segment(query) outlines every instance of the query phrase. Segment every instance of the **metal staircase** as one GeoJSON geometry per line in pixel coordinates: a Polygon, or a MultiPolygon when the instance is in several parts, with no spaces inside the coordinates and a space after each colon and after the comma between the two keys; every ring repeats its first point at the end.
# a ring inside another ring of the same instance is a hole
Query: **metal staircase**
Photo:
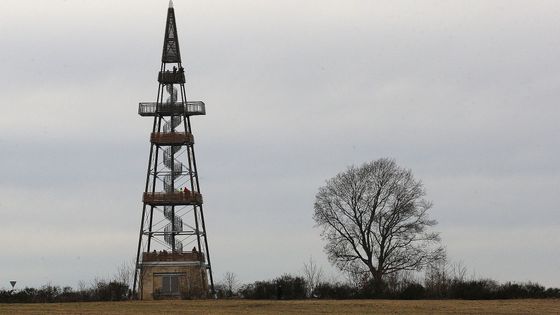
{"type": "MultiPolygon", "coordinates": [[[[175,160],[175,154],[181,150],[182,146],[170,146],[163,151],[163,163],[166,168],[169,169],[169,173],[165,175],[163,180],[164,190],[167,193],[172,193],[177,189],[174,185],[177,179],[183,175],[184,164],[181,163],[175,160]]],[[[174,235],[183,231],[183,223],[182,218],[174,214],[174,206],[164,206],[164,215],[166,219],[170,221],[164,228],[164,241],[168,244],[178,252],[183,252],[183,244],[179,240],[175,240],[174,235]]],[[[180,126],[182,122],[182,116],[171,116],[169,120],[164,123],[163,130],[165,133],[174,132],[176,127],[180,126]]],[[[167,101],[163,105],[164,107],[168,106],[172,106],[176,103],[177,97],[177,89],[171,84],[166,85],[166,89],[169,94],[167,101]]]]}

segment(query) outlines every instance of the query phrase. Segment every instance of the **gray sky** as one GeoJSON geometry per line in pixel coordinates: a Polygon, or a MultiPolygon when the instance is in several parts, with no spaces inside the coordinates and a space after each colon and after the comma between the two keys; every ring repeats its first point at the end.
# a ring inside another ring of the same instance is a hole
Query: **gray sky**
{"type": "MultiPolygon", "coordinates": [[[[314,196],[319,186],[347,166],[389,156],[423,180],[434,206],[432,213],[452,261],[462,261],[473,275],[505,281],[537,281],[546,286],[560,286],[560,213],[557,199],[560,195],[559,136],[560,61],[560,3],[556,1],[225,1],[174,1],[182,55],[188,76],[187,91],[191,100],[205,100],[208,115],[192,119],[215,278],[229,270],[246,282],[299,272],[310,255],[334,275],[322,251],[323,244],[312,220],[314,196]]],[[[151,120],[137,116],[138,101],[155,101],[167,5],[168,1],[6,0],[0,1],[0,175],[0,288],[14,278],[20,287],[51,283],[75,286],[78,281],[110,276],[123,261],[131,261],[135,253],[141,210],[141,196],[148,157],[151,120]]]]}

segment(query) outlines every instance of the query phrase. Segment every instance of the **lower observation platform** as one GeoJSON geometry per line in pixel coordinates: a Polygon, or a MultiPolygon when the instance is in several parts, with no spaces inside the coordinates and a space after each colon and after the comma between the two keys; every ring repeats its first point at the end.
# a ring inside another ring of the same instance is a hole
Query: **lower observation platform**
{"type": "Polygon", "coordinates": [[[184,115],[188,116],[201,115],[206,115],[204,102],[200,101],[190,101],[185,103],[180,102],[176,102],[172,104],[163,103],[165,104],[153,102],[145,102],[139,103],[138,112],[139,116],[173,116],[184,115]]]}
{"type": "Polygon", "coordinates": [[[198,193],[194,193],[190,192],[186,193],[182,192],[157,192],[153,193],[149,192],[150,193],[144,193],[143,198],[143,202],[149,205],[154,206],[179,205],[177,206],[186,205],[202,205],[203,202],[202,195],[198,193]]]}
{"type": "Polygon", "coordinates": [[[142,263],[151,262],[182,262],[180,261],[187,262],[205,262],[204,254],[200,252],[196,251],[174,252],[167,252],[165,251],[159,252],[153,251],[155,252],[143,252],[142,257],[142,263]]]}

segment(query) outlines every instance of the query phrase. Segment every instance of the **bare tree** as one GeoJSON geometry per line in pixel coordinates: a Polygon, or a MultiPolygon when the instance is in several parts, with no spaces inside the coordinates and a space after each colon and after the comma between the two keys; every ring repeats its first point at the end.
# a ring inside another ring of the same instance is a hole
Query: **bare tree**
{"type": "Polygon", "coordinates": [[[444,298],[446,293],[448,292],[448,288],[450,283],[449,274],[449,263],[443,259],[439,261],[432,264],[426,268],[425,274],[424,285],[427,290],[430,291],[432,296],[438,298],[444,298]]]}
{"type": "Polygon", "coordinates": [[[239,282],[235,273],[227,271],[224,275],[224,277],[222,283],[226,292],[226,297],[231,297],[235,295],[239,285],[239,282]]]}
{"type": "Polygon", "coordinates": [[[457,261],[452,263],[451,262],[450,267],[451,279],[456,282],[464,282],[466,279],[467,272],[467,268],[466,267],[462,261],[457,261]]]}
{"type": "Polygon", "coordinates": [[[312,297],[313,292],[319,283],[323,282],[323,269],[315,263],[312,257],[310,257],[308,262],[304,263],[303,270],[303,276],[306,283],[306,293],[307,297],[312,297]]]}
{"type": "Polygon", "coordinates": [[[322,230],[322,237],[326,241],[325,250],[331,261],[342,270],[372,278],[376,284],[376,289],[381,289],[384,275],[406,270],[421,270],[429,264],[445,257],[445,252],[440,243],[439,234],[430,230],[437,222],[428,218],[428,211],[431,207],[431,203],[424,199],[425,193],[422,183],[414,178],[410,170],[401,168],[392,160],[384,158],[355,167],[351,167],[326,182],[325,186],[319,188],[314,206],[314,220],[322,230]]]}
{"type": "Polygon", "coordinates": [[[129,289],[133,289],[132,288],[135,269],[135,261],[130,259],[127,263],[127,260],[117,267],[117,271],[115,275],[113,276],[114,280],[127,285],[129,289]]]}
{"type": "Polygon", "coordinates": [[[404,270],[402,271],[396,272],[386,275],[384,280],[385,284],[385,289],[394,294],[398,294],[404,291],[408,286],[412,284],[419,283],[417,272],[412,271],[408,270],[404,270]]]}
{"type": "Polygon", "coordinates": [[[85,282],[83,280],[79,280],[77,286],[78,291],[81,292],[85,292],[87,290],[87,286],[85,282]]]}

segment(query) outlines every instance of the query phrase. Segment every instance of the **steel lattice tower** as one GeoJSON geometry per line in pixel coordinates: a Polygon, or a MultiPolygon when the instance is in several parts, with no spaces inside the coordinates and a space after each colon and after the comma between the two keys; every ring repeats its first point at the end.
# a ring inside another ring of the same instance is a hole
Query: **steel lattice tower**
{"type": "MultiPolygon", "coordinates": [[[[200,283],[201,290],[214,292],[214,286],[203,209],[203,201],[201,193],[194,148],[194,139],[191,124],[191,116],[205,115],[205,104],[200,101],[187,101],[184,67],[182,66],[173,4],[170,0],[167,16],[161,66],[158,77],[159,84],[156,102],[144,102],[139,104],[138,115],[153,117],[153,124],[150,139],[151,144],[143,199],[142,217],[136,259],[136,268],[133,287],[134,292],[143,286],[143,275],[149,267],[166,265],[189,266],[189,272],[185,271],[185,283],[200,283]],[[200,279],[190,279],[199,273],[200,279]],[[208,289],[208,275],[211,281],[208,289]]],[[[173,290],[175,283],[178,289],[183,280],[163,279],[164,290],[173,290]]],[[[139,292],[142,299],[144,288],[139,292]]]]}

